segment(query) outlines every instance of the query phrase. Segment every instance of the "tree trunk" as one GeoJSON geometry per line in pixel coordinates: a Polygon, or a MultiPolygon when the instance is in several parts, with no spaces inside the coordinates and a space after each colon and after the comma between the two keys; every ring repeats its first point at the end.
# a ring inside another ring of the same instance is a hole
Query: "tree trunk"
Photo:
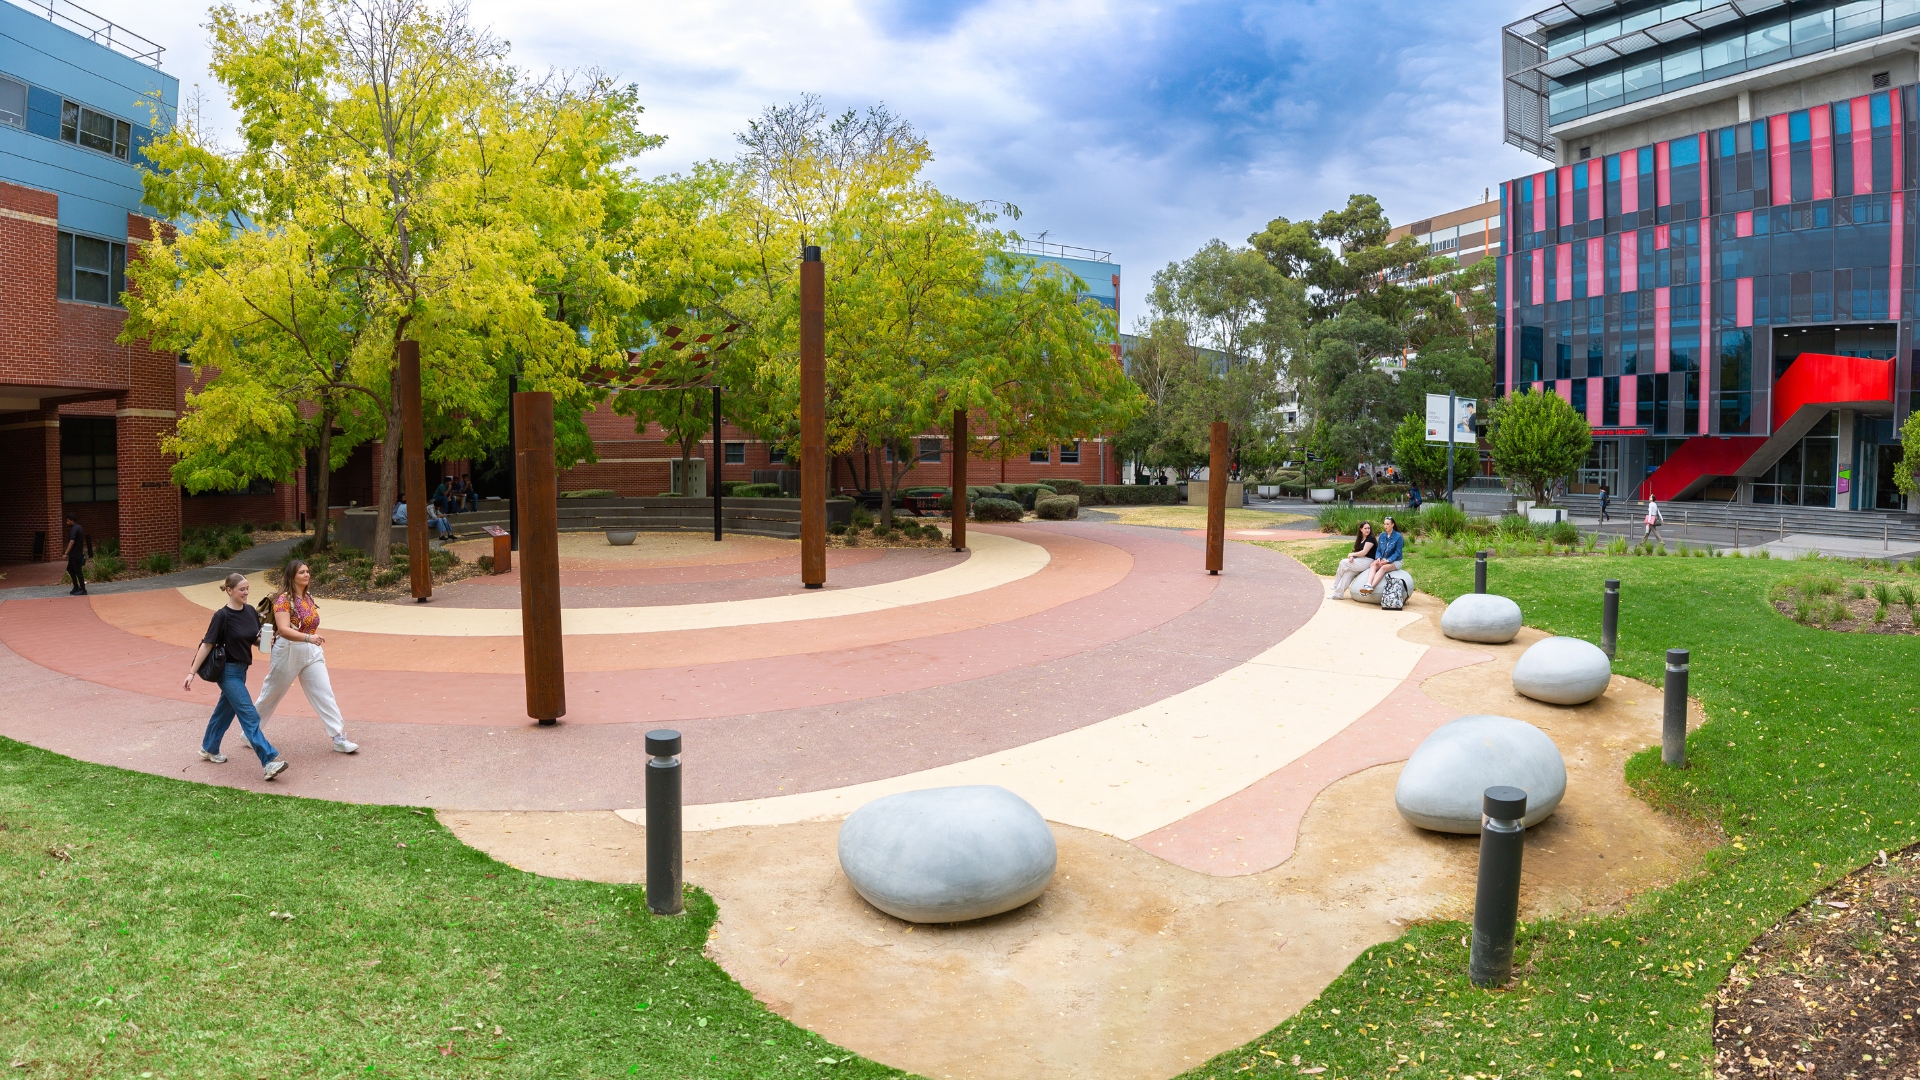
{"type": "Polygon", "coordinates": [[[330,399],[323,399],[317,449],[316,520],[314,526],[312,549],[316,552],[327,548],[330,530],[329,504],[330,500],[330,459],[333,415],[330,399]]]}
{"type": "MultiPolygon", "coordinates": [[[[392,516],[398,499],[399,465],[403,433],[398,380],[398,367],[396,363],[390,374],[390,401],[387,409],[385,439],[382,446],[373,551],[369,553],[375,566],[385,568],[391,564],[392,516]]],[[[409,528],[420,528],[422,524],[409,521],[409,528]]]]}

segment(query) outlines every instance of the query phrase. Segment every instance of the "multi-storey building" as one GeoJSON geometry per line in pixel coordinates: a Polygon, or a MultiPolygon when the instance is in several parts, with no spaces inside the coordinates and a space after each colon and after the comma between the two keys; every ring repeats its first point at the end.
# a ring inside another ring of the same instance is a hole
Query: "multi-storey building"
{"type": "Polygon", "coordinates": [[[1502,233],[1501,201],[1488,198],[1480,203],[1393,228],[1388,234],[1387,243],[1394,243],[1407,236],[1425,246],[1431,255],[1452,257],[1462,269],[1488,257],[1496,257],[1501,253],[1502,233]]]}
{"type": "Polygon", "coordinates": [[[1566,0],[1504,28],[1506,140],[1547,159],[1552,167],[1501,185],[1501,212],[1508,243],[1499,267],[1498,391],[1557,392],[1590,419],[1597,441],[1581,481],[1623,497],[1697,498],[1849,509],[1896,509],[1897,426],[1917,403],[1913,333],[1916,189],[1916,62],[1920,57],[1920,1],[1566,0]]]}
{"type": "Polygon", "coordinates": [[[121,306],[126,261],[157,227],[142,205],[142,148],[169,123],[177,104],[178,81],[160,69],[161,47],[62,0],[48,0],[30,10],[0,2],[0,321],[0,507],[0,562],[58,557],[63,513],[73,513],[97,539],[117,539],[128,559],[177,548],[183,523],[291,518],[298,512],[292,485],[263,484],[249,494],[182,498],[158,444],[179,413],[190,373],[174,355],[116,342],[126,314],[121,306]]]}

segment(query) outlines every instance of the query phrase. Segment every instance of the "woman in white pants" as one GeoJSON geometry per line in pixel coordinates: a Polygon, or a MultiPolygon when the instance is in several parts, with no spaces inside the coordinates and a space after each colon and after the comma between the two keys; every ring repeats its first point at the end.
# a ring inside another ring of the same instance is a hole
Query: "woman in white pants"
{"type": "Polygon", "coordinates": [[[1340,599],[1350,586],[1373,566],[1376,543],[1371,523],[1363,521],[1357,529],[1354,545],[1348,557],[1340,562],[1330,599],[1340,599]]]}
{"type": "Polygon", "coordinates": [[[320,635],[318,604],[310,595],[311,570],[306,562],[295,558],[284,567],[281,591],[260,605],[265,616],[270,614],[275,630],[270,667],[254,706],[263,723],[269,719],[286,693],[297,681],[331,737],[335,752],[353,754],[359,747],[345,737],[343,721],[331,687],[323,653],[324,637],[320,635]]]}

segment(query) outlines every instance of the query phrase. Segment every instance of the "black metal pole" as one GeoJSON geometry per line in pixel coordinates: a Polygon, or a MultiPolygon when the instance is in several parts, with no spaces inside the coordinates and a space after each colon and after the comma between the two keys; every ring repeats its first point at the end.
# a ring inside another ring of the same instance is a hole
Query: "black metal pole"
{"type": "Polygon", "coordinates": [[[1484,595],[1487,591],[1487,571],[1489,552],[1485,550],[1478,550],[1476,554],[1476,559],[1474,573],[1474,593],[1484,595]]]}
{"type": "Polygon", "coordinates": [[[1455,458],[1456,396],[1454,392],[1449,391],[1448,448],[1448,473],[1446,501],[1452,503],[1455,484],[1455,458]]]}
{"type": "Polygon", "coordinates": [[[1610,660],[1615,656],[1617,644],[1619,608],[1619,591],[1620,583],[1618,579],[1608,579],[1604,582],[1603,605],[1603,618],[1601,647],[1610,660]]]}
{"type": "Polygon", "coordinates": [[[679,732],[664,728],[646,733],[645,744],[649,759],[645,781],[647,865],[646,890],[648,908],[656,915],[673,915],[682,912],[682,792],[680,755],[682,739],[679,732]]]}
{"type": "Polygon", "coordinates": [[[1666,656],[1662,759],[1665,765],[1675,768],[1686,767],[1685,748],[1690,652],[1687,648],[1668,649],[1666,656]]]}
{"type": "Polygon", "coordinates": [[[717,543],[723,540],[722,473],[724,454],[722,439],[722,387],[716,383],[712,388],[713,456],[714,466],[711,484],[713,503],[713,523],[714,539],[717,543]]]}
{"type": "Polygon", "coordinates": [[[518,374],[510,374],[507,414],[508,438],[509,521],[510,551],[519,551],[517,491],[517,442],[514,420],[513,397],[518,391],[518,374]]]}
{"type": "Polygon", "coordinates": [[[1483,792],[1483,820],[1470,956],[1470,979],[1476,986],[1501,987],[1511,978],[1522,864],[1527,793],[1517,788],[1496,785],[1483,792]]]}

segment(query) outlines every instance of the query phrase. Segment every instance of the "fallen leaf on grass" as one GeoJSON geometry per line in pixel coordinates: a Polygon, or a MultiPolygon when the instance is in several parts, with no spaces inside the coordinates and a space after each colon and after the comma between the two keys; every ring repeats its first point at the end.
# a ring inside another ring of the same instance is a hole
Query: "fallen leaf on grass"
{"type": "Polygon", "coordinates": [[[49,856],[65,862],[72,862],[72,857],[68,851],[57,847],[49,847],[46,852],[49,856]]]}

